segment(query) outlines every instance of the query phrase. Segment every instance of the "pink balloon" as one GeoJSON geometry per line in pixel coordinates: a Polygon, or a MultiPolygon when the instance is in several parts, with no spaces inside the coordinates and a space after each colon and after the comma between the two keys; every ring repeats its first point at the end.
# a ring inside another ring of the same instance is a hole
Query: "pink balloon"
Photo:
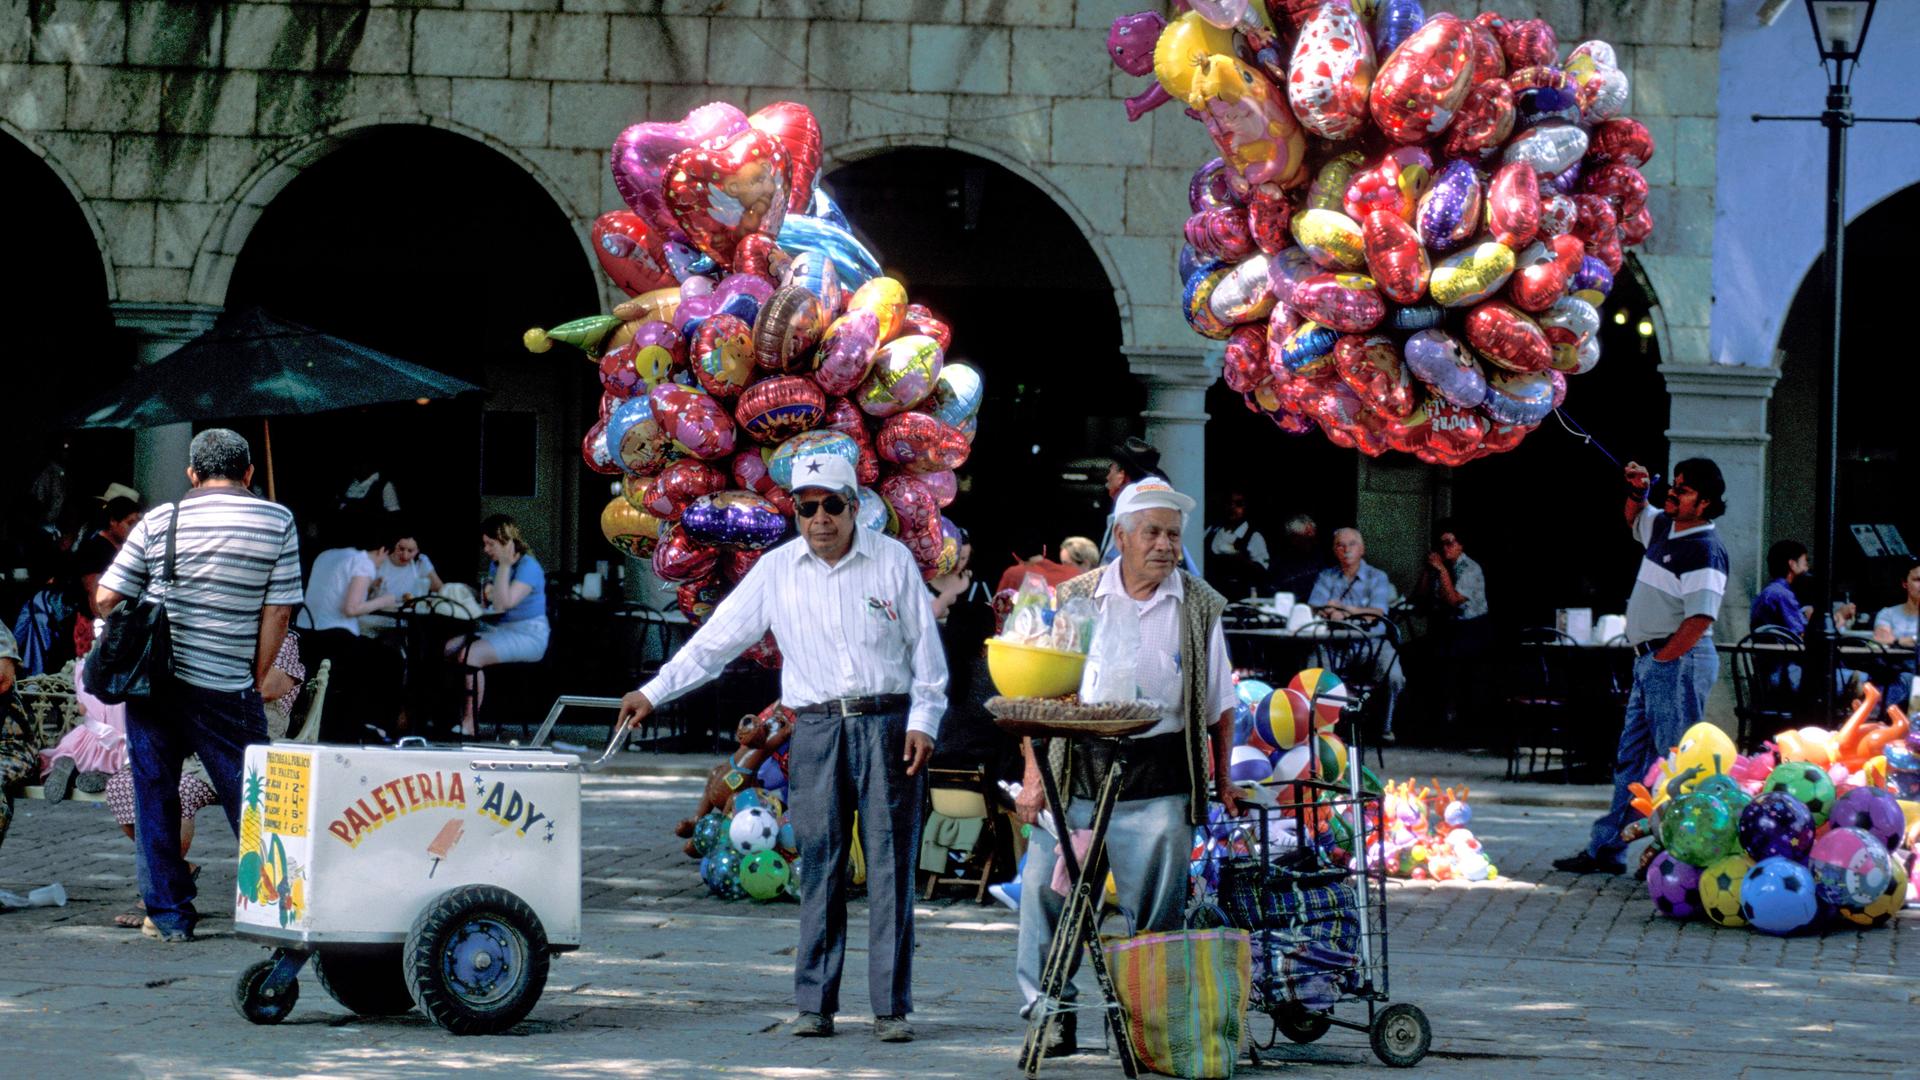
{"type": "Polygon", "coordinates": [[[645,221],[664,232],[678,229],[662,194],[662,182],[673,155],[707,140],[735,134],[748,128],[747,114],[727,102],[714,102],[699,106],[678,122],[645,122],[630,126],[615,140],[610,155],[610,165],[617,190],[630,207],[645,221]]]}

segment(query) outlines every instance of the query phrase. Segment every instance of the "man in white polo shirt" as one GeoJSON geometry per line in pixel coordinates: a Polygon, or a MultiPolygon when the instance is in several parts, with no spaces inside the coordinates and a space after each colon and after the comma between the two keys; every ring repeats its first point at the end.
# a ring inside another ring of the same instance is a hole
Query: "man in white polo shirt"
{"type": "Polygon", "coordinates": [[[269,739],[260,689],[284,639],[293,608],[302,602],[297,538],[290,510],[251,494],[252,465],[247,440],[229,429],[208,429],[191,440],[187,475],[193,487],[175,506],[159,505],[136,525],[95,589],[95,609],[105,615],[126,599],[150,590],[165,604],[172,636],[174,672],[152,697],[128,701],[127,736],[136,807],[135,836],[140,883],[147,915],[143,931],[168,943],[193,940],[195,886],[180,847],[179,778],[185,757],[197,753],[237,836],[241,806],[241,776],[245,746],[269,739]],[[167,580],[169,540],[175,541],[173,581],[167,580]]]}
{"type": "Polygon", "coordinates": [[[796,955],[795,998],[800,1015],[789,1030],[794,1036],[832,1036],[846,941],[846,867],[853,813],[859,811],[870,906],[868,982],[877,1038],[892,1042],[910,1041],[912,918],[924,770],[945,708],[947,669],[928,590],[913,558],[903,544],[857,525],[858,486],[851,463],[833,455],[807,455],[795,460],[792,493],[800,536],[768,551],[652,681],[623,698],[620,723],[631,727],[660,705],[716,677],[726,663],[771,631],[782,653],[781,700],[798,718],[789,746],[790,808],[800,853],[801,939],[796,955]]]}
{"type": "MultiPolygon", "coordinates": [[[[1121,908],[1132,915],[1134,933],[1180,928],[1187,896],[1192,827],[1206,822],[1209,790],[1214,790],[1230,814],[1240,813],[1228,778],[1236,697],[1220,616],[1227,600],[1181,566],[1183,529],[1195,502],[1152,475],[1125,487],[1116,499],[1112,536],[1120,559],[1060,585],[1059,601],[1086,596],[1099,605],[1102,631],[1115,619],[1137,619],[1139,647],[1135,664],[1137,695],[1163,704],[1160,722],[1131,740],[1105,848],[1121,908]]],[[[1050,887],[1057,850],[1053,838],[1035,828],[1023,872],[1016,974],[1026,1017],[1039,1001],[1042,970],[1064,899],[1050,887]]],[[[1107,765],[1102,743],[1053,739],[1047,764],[1067,801],[1067,825],[1078,830],[1090,825],[1093,800],[1107,765]]],[[[1024,822],[1035,823],[1043,806],[1043,781],[1030,739],[1022,742],[1027,768],[1017,808],[1024,822]]],[[[1046,1056],[1062,1056],[1076,1050],[1074,1012],[1058,1013],[1048,1033],[1046,1056]]],[[[1071,1001],[1076,993],[1070,981],[1062,998],[1071,1001]]]]}

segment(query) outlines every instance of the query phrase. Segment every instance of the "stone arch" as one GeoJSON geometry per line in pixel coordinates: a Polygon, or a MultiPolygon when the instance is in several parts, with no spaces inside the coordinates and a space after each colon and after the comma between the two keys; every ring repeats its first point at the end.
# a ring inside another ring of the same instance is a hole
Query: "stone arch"
{"type": "Polygon", "coordinates": [[[576,207],[546,173],[515,148],[477,129],[447,119],[419,114],[379,115],[348,119],[317,129],[288,143],[259,163],[241,182],[236,190],[226,193],[196,255],[189,283],[189,301],[218,308],[223,306],[236,259],[264,211],[304,169],[350,141],[385,130],[413,126],[428,127],[455,134],[483,146],[515,165],[533,179],[568,219],[575,232],[582,256],[591,268],[595,265],[587,227],[596,212],[576,207]]]}
{"type": "Polygon", "coordinates": [[[74,205],[85,221],[91,236],[104,273],[107,299],[110,304],[119,300],[114,261],[102,226],[90,201],[61,161],[24,131],[0,118],[0,134],[10,138],[38,158],[60,182],[67,191],[74,205]]]}
{"type": "Polygon", "coordinates": [[[1630,276],[1646,298],[1647,304],[1646,316],[1654,325],[1654,340],[1662,345],[1662,358],[1665,363],[1681,358],[1672,355],[1672,339],[1669,335],[1667,317],[1660,298],[1661,294],[1654,282],[1654,271],[1633,252],[1627,252],[1621,268],[1621,275],[1630,276]]]}
{"type": "Polygon", "coordinates": [[[1053,182],[1044,170],[991,146],[965,139],[942,135],[909,134],[885,136],[848,141],[832,147],[824,147],[819,174],[824,176],[838,166],[900,149],[948,149],[978,157],[1005,168],[1036,188],[1065,213],[1094,254],[1111,287],[1120,322],[1122,345],[1133,342],[1133,316],[1130,297],[1102,233],[1095,229],[1085,212],[1053,182]]]}
{"type": "MultiPolygon", "coordinates": [[[[1788,336],[1792,310],[1809,288],[1822,284],[1820,277],[1823,271],[1825,252],[1822,246],[1805,265],[1789,296],[1788,308],[1782,315],[1775,335],[1774,348],[1768,363],[1777,371],[1781,369],[1787,356],[1782,344],[1788,336]]],[[[1844,224],[1849,242],[1853,241],[1852,230],[1855,224],[1884,210],[1891,210],[1896,202],[1912,202],[1916,215],[1920,215],[1920,182],[1915,182],[1889,192],[1852,215],[1844,224]]]]}

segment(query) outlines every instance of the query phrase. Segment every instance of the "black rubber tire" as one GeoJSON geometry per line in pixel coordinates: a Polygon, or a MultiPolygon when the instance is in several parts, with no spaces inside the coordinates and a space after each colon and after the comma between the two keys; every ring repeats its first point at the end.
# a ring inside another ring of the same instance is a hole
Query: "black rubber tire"
{"type": "Polygon", "coordinates": [[[356,1015],[373,1016],[397,1015],[414,1009],[414,1001],[402,960],[402,947],[393,947],[374,950],[346,950],[331,948],[318,950],[312,964],[321,987],[341,1006],[356,1015]]]}
{"type": "Polygon", "coordinates": [[[1406,1003],[1396,1003],[1376,1013],[1370,1028],[1370,1041],[1376,1056],[1386,1065],[1394,1067],[1412,1067],[1428,1053],[1431,1042],[1431,1029],[1424,1012],[1417,1007],[1406,1003]]]}
{"type": "Polygon", "coordinates": [[[416,919],[405,944],[403,971],[414,1002],[435,1024],[456,1035],[494,1034],[511,1028],[527,1016],[544,989],[550,957],[545,930],[531,907],[513,893],[495,886],[471,885],[449,891],[434,900],[416,919]],[[461,974],[464,967],[472,982],[461,974]]]}
{"type": "Polygon", "coordinates": [[[234,982],[231,1001],[241,1016],[255,1025],[275,1025],[284,1020],[292,1011],[298,1000],[299,984],[297,980],[290,984],[279,999],[270,1002],[260,996],[260,991],[275,963],[271,958],[257,962],[243,970],[234,982]]]}
{"type": "Polygon", "coordinates": [[[1277,1031],[1293,1043],[1302,1044],[1315,1042],[1325,1035],[1331,1027],[1331,1021],[1327,1015],[1294,1006],[1275,1013],[1273,1019],[1277,1031]]]}

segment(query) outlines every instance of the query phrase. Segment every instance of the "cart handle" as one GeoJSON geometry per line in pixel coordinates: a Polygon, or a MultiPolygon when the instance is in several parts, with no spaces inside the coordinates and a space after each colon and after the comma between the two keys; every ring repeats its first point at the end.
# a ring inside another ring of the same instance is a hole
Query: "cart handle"
{"type": "MultiPolygon", "coordinates": [[[[565,765],[532,765],[524,762],[493,760],[476,760],[470,763],[473,768],[504,769],[537,769],[596,772],[602,769],[620,750],[630,734],[630,728],[616,725],[605,751],[594,761],[565,765]]],[[[542,723],[527,745],[526,749],[537,749],[543,745],[562,712],[569,707],[620,709],[621,698],[572,695],[562,695],[557,697],[542,723]]]]}

